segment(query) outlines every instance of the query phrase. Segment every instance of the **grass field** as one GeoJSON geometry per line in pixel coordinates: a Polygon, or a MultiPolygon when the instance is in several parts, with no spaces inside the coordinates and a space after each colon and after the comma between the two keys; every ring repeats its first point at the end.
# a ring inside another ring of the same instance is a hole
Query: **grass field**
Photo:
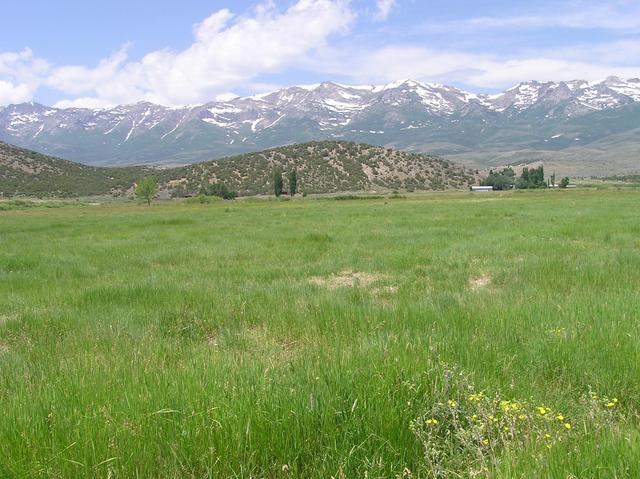
{"type": "Polygon", "coordinates": [[[107,478],[303,477],[308,478],[478,477],[523,478],[640,478],[640,191],[575,191],[490,194],[446,193],[364,201],[302,200],[284,202],[251,200],[207,205],[102,206],[4,211],[0,217],[0,477],[107,478]]]}

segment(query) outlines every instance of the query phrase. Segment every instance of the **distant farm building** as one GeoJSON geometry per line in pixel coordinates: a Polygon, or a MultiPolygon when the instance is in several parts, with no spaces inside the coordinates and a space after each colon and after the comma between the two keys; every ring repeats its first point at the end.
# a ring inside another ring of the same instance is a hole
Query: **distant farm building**
{"type": "Polygon", "coordinates": [[[471,191],[474,192],[480,193],[487,192],[491,192],[493,191],[493,187],[491,186],[471,186],[471,191]]]}

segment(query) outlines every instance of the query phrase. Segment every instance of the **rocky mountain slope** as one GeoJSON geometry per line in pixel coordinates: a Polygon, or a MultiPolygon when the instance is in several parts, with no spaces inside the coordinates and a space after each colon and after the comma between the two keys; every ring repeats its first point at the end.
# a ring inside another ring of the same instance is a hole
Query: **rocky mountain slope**
{"type": "Polygon", "coordinates": [[[558,82],[525,82],[497,95],[476,95],[456,88],[407,80],[380,86],[346,86],[328,82],[317,85],[290,87],[268,94],[181,108],[170,108],[148,103],[141,103],[102,110],[52,108],[30,103],[0,108],[0,140],[83,163],[98,165],[150,164],[185,164],[289,144],[322,139],[348,140],[414,151],[447,155],[474,166],[494,164],[496,159],[514,161],[544,158],[577,170],[586,165],[584,174],[591,173],[596,163],[607,160],[606,171],[632,170],[640,149],[640,79],[623,80],[611,77],[599,83],[580,81],[558,82]]]}
{"type": "Polygon", "coordinates": [[[273,171],[279,170],[285,173],[296,168],[299,192],[317,193],[399,189],[406,190],[429,190],[464,189],[476,182],[478,173],[437,157],[402,152],[369,145],[332,141],[324,141],[289,146],[192,165],[172,168],[132,167],[93,167],[50,157],[0,142],[0,191],[5,196],[21,195],[30,196],[54,196],[67,197],[105,195],[122,196],[132,194],[135,182],[144,176],[151,175],[157,179],[163,196],[184,196],[198,193],[203,187],[213,183],[221,183],[243,195],[268,194],[272,192],[273,171]]]}

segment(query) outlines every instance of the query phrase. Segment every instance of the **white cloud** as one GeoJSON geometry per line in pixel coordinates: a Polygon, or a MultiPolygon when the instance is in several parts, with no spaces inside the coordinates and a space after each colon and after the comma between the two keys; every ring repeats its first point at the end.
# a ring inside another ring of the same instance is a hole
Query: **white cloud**
{"type": "MultiPolygon", "coordinates": [[[[462,84],[482,89],[500,89],[525,80],[571,80],[575,79],[600,80],[612,75],[628,78],[640,76],[640,65],[634,64],[595,62],[589,56],[589,48],[571,50],[563,57],[552,51],[543,51],[538,55],[527,55],[507,57],[500,57],[491,54],[428,48],[412,45],[391,45],[370,51],[340,51],[332,49],[323,50],[322,55],[308,62],[308,68],[314,68],[331,76],[342,76],[352,83],[381,84],[400,79],[411,78],[418,80],[462,84]]],[[[598,58],[607,58],[606,51],[618,48],[618,44],[600,45],[598,58]]],[[[635,47],[640,48],[639,41],[635,47]]]]}
{"type": "Polygon", "coordinates": [[[102,100],[97,98],[89,97],[80,97],[73,100],[63,100],[56,102],[53,106],[56,108],[64,109],[67,108],[80,108],[99,109],[103,109],[108,108],[113,106],[113,102],[102,100]]]}
{"type": "Polygon", "coordinates": [[[0,105],[23,102],[31,100],[39,85],[42,77],[49,69],[49,65],[43,60],[34,57],[33,52],[29,49],[25,49],[20,52],[10,52],[0,53],[0,105]]]}
{"type": "Polygon", "coordinates": [[[218,11],[194,27],[195,42],[184,51],[161,50],[147,54],[139,62],[128,62],[126,46],[110,57],[103,60],[93,69],[74,65],[55,69],[46,83],[68,94],[83,96],[74,104],[109,104],[128,103],[145,100],[168,105],[179,105],[207,101],[249,82],[259,74],[278,73],[315,49],[324,45],[332,34],[344,32],[355,17],[348,0],[299,0],[283,13],[270,2],[258,6],[248,15],[236,16],[226,9],[218,11]]]}
{"type": "Polygon", "coordinates": [[[27,84],[16,84],[6,81],[0,80],[0,105],[15,104],[32,100],[34,91],[27,84]]]}
{"type": "Polygon", "coordinates": [[[393,7],[397,4],[396,0],[376,0],[376,12],[373,18],[377,21],[382,21],[386,20],[389,16],[393,7]]]}
{"type": "MultiPolygon", "coordinates": [[[[570,0],[552,16],[535,12],[513,17],[486,17],[466,19],[431,27],[468,33],[485,29],[511,30],[512,39],[516,29],[555,26],[578,28],[608,28],[622,34],[606,33],[609,40],[596,42],[592,36],[583,46],[569,39],[551,48],[522,50],[515,39],[511,51],[502,54],[478,50],[480,42],[461,41],[459,49],[415,42],[399,43],[401,36],[390,35],[383,40],[359,34],[338,43],[330,41],[337,35],[347,32],[357,16],[354,0],[295,0],[287,10],[280,9],[270,0],[243,14],[235,14],[228,9],[219,10],[193,27],[193,44],[181,51],[166,49],[148,53],[138,60],[129,58],[129,46],[125,45],[93,67],[67,65],[54,68],[28,49],[18,52],[0,53],[0,105],[32,100],[39,87],[44,85],[64,93],[65,98],[55,106],[99,108],[144,100],[167,105],[196,104],[214,99],[224,101],[235,97],[234,91],[272,92],[288,83],[284,74],[291,70],[307,72],[319,80],[327,79],[361,84],[384,83],[404,78],[466,85],[471,89],[500,89],[525,80],[562,80],[577,79],[596,80],[615,75],[626,78],[640,77],[640,38],[633,34],[635,27],[640,32],[640,4],[635,0],[613,0],[601,3],[585,0],[570,0]]],[[[375,19],[380,20],[388,17],[397,0],[375,0],[375,19]]],[[[359,11],[366,17],[372,10],[362,7],[359,11]]]]}

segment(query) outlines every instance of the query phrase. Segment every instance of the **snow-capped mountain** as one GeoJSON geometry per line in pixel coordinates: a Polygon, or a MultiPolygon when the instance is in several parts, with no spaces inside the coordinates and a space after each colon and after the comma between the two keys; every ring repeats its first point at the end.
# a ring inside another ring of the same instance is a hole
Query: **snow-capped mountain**
{"type": "Polygon", "coordinates": [[[344,139],[443,154],[471,154],[477,152],[523,150],[555,151],[598,142],[609,135],[624,133],[640,126],[640,79],[624,80],[611,76],[602,82],[571,81],[563,82],[525,82],[498,94],[491,95],[470,93],[450,86],[408,80],[395,82],[382,86],[349,86],[328,82],[316,85],[296,86],[261,95],[179,108],[172,108],[146,103],[96,110],[75,108],[59,109],[28,103],[0,108],[0,139],[20,146],[90,164],[188,163],[314,139],[344,139]]]}

